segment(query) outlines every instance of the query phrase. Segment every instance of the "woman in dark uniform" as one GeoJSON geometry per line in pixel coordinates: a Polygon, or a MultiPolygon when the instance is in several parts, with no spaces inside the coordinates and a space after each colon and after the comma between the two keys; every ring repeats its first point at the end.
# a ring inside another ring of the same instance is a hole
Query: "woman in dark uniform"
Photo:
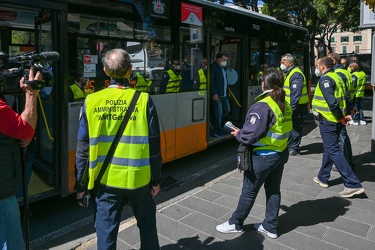
{"type": "Polygon", "coordinates": [[[287,142],[292,126],[292,111],[289,103],[285,101],[285,92],[283,89],[284,77],[282,72],[273,68],[268,68],[263,75],[262,87],[263,93],[255,99],[257,101],[248,111],[243,128],[239,130],[235,129],[231,134],[235,136],[238,141],[247,145],[252,149],[252,169],[244,172],[242,192],[236,209],[229,220],[221,224],[216,227],[217,231],[224,233],[239,233],[243,231],[243,224],[249,213],[253,205],[260,188],[264,184],[266,195],[266,207],[265,218],[262,223],[253,224],[257,231],[262,232],[272,238],[277,238],[278,215],[279,211],[281,197],[280,190],[280,186],[284,165],[288,160],[287,142]]]}

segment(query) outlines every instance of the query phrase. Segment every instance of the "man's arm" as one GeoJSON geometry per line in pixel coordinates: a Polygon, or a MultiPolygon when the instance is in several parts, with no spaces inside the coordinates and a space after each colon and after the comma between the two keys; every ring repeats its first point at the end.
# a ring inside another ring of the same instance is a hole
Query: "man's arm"
{"type": "Polygon", "coordinates": [[[37,121],[37,96],[40,90],[33,90],[28,83],[30,83],[34,80],[41,80],[42,78],[41,74],[38,72],[34,78],[34,70],[32,67],[29,72],[29,79],[26,81],[24,77],[21,78],[20,83],[20,87],[25,93],[25,108],[21,115],[19,115],[9,106],[2,100],[0,102],[0,133],[13,138],[20,139],[20,143],[21,147],[25,147],[29,144],[34,134],[37,121]]]}
{"type": "Polygon", "coordinates": [[[298,102],[301,97],[302,93],[303,86],[304,82],[304,78],[302,74],[298,72],[297,72],[293,74],[290,79],[290,105],[293,111],[296,111],[298,106],[298,102]]]}
{"type": "Polygon", "coordinates": [[[37,73],[34,79],[34,70],[32,67],[29,71],[29,79],[27,80],[26,81],[24,77],[21,78],[20,83],[20,88],[24,90],[26,97],[25,109],[24,110],[21,115],[21,118],[29,124],[34,129],[35,129],[37,122],[37,97],[39,93],[39,90],[33,90],[30,85],[31,84],[27,84],[30,83],[34,80],[41,80],[42,76],[39,71],[37,73]]]}
{"type": "Polygon", "coordinates": [[[152,173],[151,180],[151,194],[154,198],[157,195],[160,189],[160,178],[161,174],[162,160],[160,142],[160,132],[158,116],[156,109],[151,97],[149,97],[148,108],[148,115],[149,137],[150,159],[151,175],[152,173]]]}
{"type": "Polygon", "coordinates": [[[81,182],[84,176],[85,169],[87,166],[87,164],[89,156],[89,142],[88,125],[87,121],[85,103],[84,104],[81,108],[81,113],[79,119],[79,127],[77,136],[76,157],[76,167],[75,171],[76,177],[76,181],[75,190],[78,192],[83,192],[88,188],[86,187],[81,186],[81,182]]]}
{"type": "Polygon", "coordinates": [[[266,135],[270,127],[275,123],[276,119],[272,111],[266,103],[258,102],[253,105],[249,110],[245,121],[242,129],[240,129],[236,135],[236,138],[239,142],[250,145],[258,141],[266,135]]]}

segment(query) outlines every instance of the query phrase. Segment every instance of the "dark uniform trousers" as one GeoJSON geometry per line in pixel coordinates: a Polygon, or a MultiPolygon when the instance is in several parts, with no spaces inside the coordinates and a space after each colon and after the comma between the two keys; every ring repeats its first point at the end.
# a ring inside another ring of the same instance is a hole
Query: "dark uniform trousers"
{"type": "Polygon", "coordinates": [[[352,148],[350,139],[347,133],[347,130],[345,126],[341,129],[339,140],[340,151],[344,152],[345,157],[352,168],[354,167],[353,162],[352,148]]]}
{"type": "Polygon", "coordinates": [[[342,178],[344,182],[344,186],[348,188],[358,188],[362,187],[359,180],[352,170],[343,152],[340,148],[339,144],[339,138],[343,125],[338,123],[330,122],[320,115],[319,126],[323,144],[324,151],[323,156],[322,165],[318,174],[318,179],[324,183],[328,183],[328,182],[333,164],[335,165],[342,178]]]}
{"type": "Polygon", "coordinates": [[[307,113],[307,104],[298,104],[297,109],[294,111],[292,116],[293,128],[290,134],[288,141],[288,149],[295,152],[300,153],[300,146],[302,137],[302,133],[304,122],[304,117],[307,113]]]}
{"type": "Polygon", "coordinates": [[[97,236],[97,250],[116,250],[116,245],[118,232],[121,219],[121,214],[124,206],[129,202],[135,216],[140,233],[141,249],[150,250],[159,250],[160,248],[158,240],[156,224],[156,206],[150,192],[150,188],[147,186],[139,189],[133,190],[120,189],[107,187],[100,185],[96,195],[96,204],[94,205],[95,225],[97,236]]]}

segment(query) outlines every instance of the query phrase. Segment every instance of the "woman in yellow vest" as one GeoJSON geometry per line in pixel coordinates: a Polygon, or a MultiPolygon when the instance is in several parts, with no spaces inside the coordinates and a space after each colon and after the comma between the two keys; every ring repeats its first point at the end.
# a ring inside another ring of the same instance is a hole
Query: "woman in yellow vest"
{"type": "Polygon", "coordinates": [[[80,205],[83,206],[82,198],[85,190],[97,189],[95,196],[95,225],[97,236],[97,249],[116,249],[117,236],[123,208],[129,201],[134,213],[140,233],[141,249],[160,249],[156,227],[156,208],[153,198],[159,193],[160,174],[162,160],[160,150],[160,132],[157,112],[149,94],[141,92],[134,109],[104,174],[100,180],[96,180],[114,139],[136,91],[127,84],[132,70],[130,55],[123,49],[114,49],[107,52],[103,58],[104,72],[111,77],[110,85],[106,88],[87,96],[81,111],[77,140],[76,161],[76,196],[80,205]],[[88,168],[88,186],[83,186],[82,181],[87,166],[88,168]]]}
{"type": "Polygon", "coordinates": [[[267,201],[266,208],[266,216],[262,223],[258,223],[254,224],[254,228],[272,238],[277,238],[278,216],[281,198],[280,187],[284,166],[287,161],[289,156],[287,146],[289,135],[292,129],[292,110],[289,104],[285,99],[285,90],[283,89],[284,79],[282,71],[272,68],[268,68],[263,75],[262,88],[264,92],[256,98],[256,102],[248,111],[243,128],[239,130],[235,129],[231,133],[238,141],[247,145],[252,149],[252,169],[244,172],[242,192],[236,209],[229,220],[221,224],[216,227],[217,231],[224,233],[239,233],[243,231],[243,224],[249,213],[253,205],[258,192],[263,184],[265,188],[267,201]]]}

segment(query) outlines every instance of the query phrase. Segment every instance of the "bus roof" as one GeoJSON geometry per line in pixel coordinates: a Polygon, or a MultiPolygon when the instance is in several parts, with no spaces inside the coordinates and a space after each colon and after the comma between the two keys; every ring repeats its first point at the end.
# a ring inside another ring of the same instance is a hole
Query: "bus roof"
{"type": "Polygon", "coordinates": [[[189,2],[193,2],[212,7],[228,11],[239,14],[248,16],[254,18],[278,24],[296,29],[298,29],[308,32],[307,28],[306,28],[288,23],[277,20],[275,17],[270,16],[246,9],[233,4],[228,4],[222,5],[218,3],[214,2],[210,2],[205,0],[192,0],[189,2]]]}

